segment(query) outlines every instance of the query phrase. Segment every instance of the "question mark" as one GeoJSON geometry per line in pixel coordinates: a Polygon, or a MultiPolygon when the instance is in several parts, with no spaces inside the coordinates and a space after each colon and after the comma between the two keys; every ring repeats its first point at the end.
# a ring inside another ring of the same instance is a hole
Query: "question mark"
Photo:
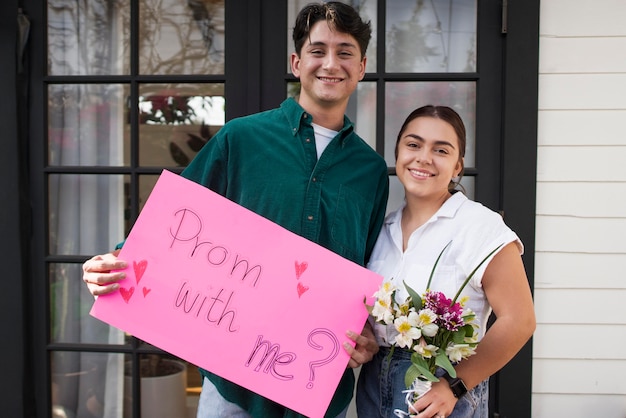
{"type": "Polygon", "coordinates": [[[309,362],[310,374],[309,381],[306,388],[311,389],[313,386],[313,381],[315,378],[315,373],[314,371],[315,367],[320,367],[329,363],[339,354],[339,342],[334,333],[327,329],[323,328],[317,328],[309,333],[307,341],[310,346],[318,351],[323,349],[325,347],[312,340],[314,336],[319,334],[324,335],[330,339],[333,343],[332,352],[325,358],[318,360],[309,362]]]}

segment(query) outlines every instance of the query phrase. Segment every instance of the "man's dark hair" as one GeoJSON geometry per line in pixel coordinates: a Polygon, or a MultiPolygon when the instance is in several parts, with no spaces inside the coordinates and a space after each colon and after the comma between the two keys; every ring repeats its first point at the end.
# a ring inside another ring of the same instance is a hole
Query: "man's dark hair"
{"type": "Polygon", "coordinates": [[[331,29],[351,35],[356,39],[361,51],[361,59],[365,56],[368,45],[371,38],[371,31],[370,22],[364,22],[356,10],[352,7],[340,2],[333,1],[324,3],[310,3],[301,10],[297,16],[292,36],[296,52],[299,56],[304,43],[309,36],[312,27],[319,21],[326,21],[331,29]]]}

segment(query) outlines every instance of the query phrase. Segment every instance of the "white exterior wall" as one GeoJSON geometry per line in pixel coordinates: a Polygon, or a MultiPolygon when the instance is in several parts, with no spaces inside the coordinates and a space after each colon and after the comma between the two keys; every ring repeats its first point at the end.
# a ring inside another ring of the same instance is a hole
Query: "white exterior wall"
{"type": "Polygon", "coordinates": [[[540,39],[536,242],[535,299],[538,325],[534,338],[532,417],[537,418],[560,417],[578,418],[593,416],[605,418],[626,418],[626,70],[626,0],[541,0],[540,39]]]}

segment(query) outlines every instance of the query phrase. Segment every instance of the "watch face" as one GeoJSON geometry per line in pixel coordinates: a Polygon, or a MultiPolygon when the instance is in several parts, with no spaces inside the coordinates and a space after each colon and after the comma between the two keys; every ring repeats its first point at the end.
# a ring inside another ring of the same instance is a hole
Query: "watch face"
{"type": "Polygon", "coordinates": [[[467,394],[467,389],[464,383],[461,379],[457,378],[453,379],[451,379],[450,386],[455,396],[455,397],[459,398],[463,396],[466,392],[467,394]]]}

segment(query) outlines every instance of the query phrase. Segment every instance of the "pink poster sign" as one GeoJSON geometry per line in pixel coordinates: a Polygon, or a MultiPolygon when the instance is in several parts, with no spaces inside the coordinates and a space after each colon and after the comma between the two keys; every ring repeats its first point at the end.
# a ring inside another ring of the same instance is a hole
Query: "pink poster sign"
{"type": "Polygon", "coordinates": [[[382,281],[382,277],[261,217],[200,185],[164,170],[123,246],[120,258],[128,261],[127,275],[118,292],[99,297],[90,311],[93,316],[168,352],[310,417],[323,417],[349,359],[341,343],[350,340],[344,335],[347,330],[360,331],[368,317],[363,298],[370,299],[382,281]]]}

